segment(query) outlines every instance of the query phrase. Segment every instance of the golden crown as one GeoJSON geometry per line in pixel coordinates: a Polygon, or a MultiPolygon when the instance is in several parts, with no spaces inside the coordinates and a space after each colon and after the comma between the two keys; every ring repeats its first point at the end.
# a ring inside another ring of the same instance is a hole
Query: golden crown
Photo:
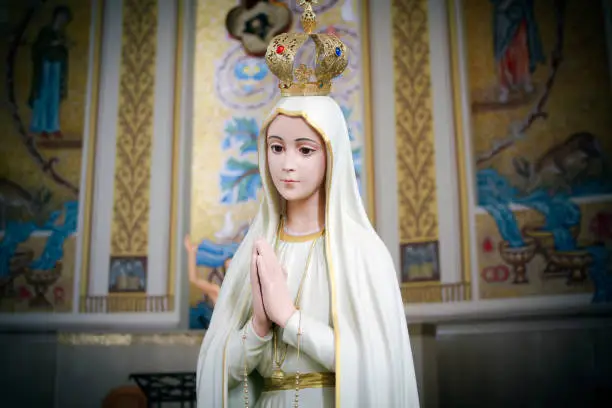
{"type": "Polygon", "coordinates": [[[267,49],[265,56],[266,62],[270,70],[279,80],[279,86],[282,96],[309,96],[328,95],[331,90],[331,80],[341,74],[346,68],[348,64],[347,47],[337,36],[329,34],[312,34],[316,26],[316,16],[312,8],[313,4],[317,4],[317,0],[298,0],[298,5],[304,9],[300,19],[304,33],[283,33],[273,38],[267,49]],[[313,40],[315,47],[315,65],[314,70],[302,64],[294,68],[295,59],[298,51],[309,38],[313,40]],[[315,81],[310,80],[314,77],[315,81]]]}

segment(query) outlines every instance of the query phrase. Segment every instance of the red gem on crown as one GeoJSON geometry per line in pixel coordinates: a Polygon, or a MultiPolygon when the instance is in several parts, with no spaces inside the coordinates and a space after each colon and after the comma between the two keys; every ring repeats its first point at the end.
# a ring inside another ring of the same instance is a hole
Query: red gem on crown
{"type": "Polygon", "coordinates": [[[283,45],[279,45],[276,49],[276,53],[278,54],[282,54],[284,52],[285,48],[283,45]]]}

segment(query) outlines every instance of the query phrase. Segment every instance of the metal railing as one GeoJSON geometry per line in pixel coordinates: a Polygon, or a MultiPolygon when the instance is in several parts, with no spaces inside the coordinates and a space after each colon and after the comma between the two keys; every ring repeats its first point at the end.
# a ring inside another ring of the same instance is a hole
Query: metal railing
{"type": "Polygon", "coordinates": [[[472,299],[471,290],[471,284],[468,282],[445,284],[437,283],[433,283],[429,285],[425,285],[413,286],[405,283],[401,285],[401,290],[402,298],[405,303],[442,303],[468,301],[472,299]]]}
{"type": "Polygon", "coordinates": [[[151,312],[155,313],[172,311],[174,307],[174,297],[169,295],[153,296],[138,294],[131,295],[126,294],[115,295],[112,294],[103,296],[89,296],[81,297],[80,308],[80,313],[123,313],[146,312],[151,312]]]}

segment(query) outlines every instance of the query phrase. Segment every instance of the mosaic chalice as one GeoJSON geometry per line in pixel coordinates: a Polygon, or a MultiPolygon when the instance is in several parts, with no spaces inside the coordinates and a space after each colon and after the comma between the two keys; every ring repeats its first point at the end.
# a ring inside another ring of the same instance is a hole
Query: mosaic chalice
{"type": "Polygon", "coordinates": [[[9,262],[9,274],[0,278],[0,300],[6,300],[16,297],[16,292],[14,286],[14,280],[24,272],[34,257],[34,252],[30,249],[26,249],[24,250],[16,251],[11,258],[9,262]]]}
{"type": "Polygon", "coordinates": [[[46,298],[46,293],[49,287],[57,281],[61,275],[63,265],[61,261],[56,261],[56,262],[53,268],[48,270],[28,269],[25,272],[25,278],[28,284],[32,286],[34,289],[35,294],[29,303],[29,306],[33,308],[47,310],[52,310],[53,306],[46,298]]]}
{"type": "Polygon", "coordinates": [[[537,247],[535,239],[531,238],[524,238],[524,245],[520,247],[511,247],[508,241],[502,241],[499,245],[499,251],[502,258],[506,263],[512,266],[514,275],[514,284],[523,284],[528,283],[526,265],[532,260],[535,255],[537,247]]]}
{"type": "Polygon", "coordinates": [[[554,265],[559,271],[567,276],[567,284],[570,285],[584,282],[587,278],[587,271],[593,260],[592,256],[589,252],[582,250],[578,250],[574,251],[550,251],[550,263],[554,265]]]}
{"type": "MultiPolygon", "coordinates": [[[[566,271],[559,268],[557,264],[551,260],[551,254],[555,252],[555,243],[553,233],[540,227],[526,227],[523,231],[525,236],[535,239],[537,243],[537,251],[546,259],[547,263],[543,275],[544,278],[556,278],[566,276],[566,271]]],[[[569,230],[574,240],[576,240],[580,232],[580,225],[576,225],[569,228],[569,230]]]]}

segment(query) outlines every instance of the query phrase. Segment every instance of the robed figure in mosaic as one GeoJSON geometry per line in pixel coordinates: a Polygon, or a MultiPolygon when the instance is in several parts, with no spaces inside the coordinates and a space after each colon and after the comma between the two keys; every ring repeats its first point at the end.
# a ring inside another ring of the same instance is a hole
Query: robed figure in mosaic
{"type": "Polygon", "coordinates": [[[40,30],[36,39],[31,48],[32,70],[31,88],[28,103],[32,110],[32,117],[30,125],[30,132],[40,134],[44,137],[51,135],[57,138],[62,138],[60,123],[60,104],[66,98],[68,89],[68,50],[69,42],[65,33],[65,29],[72,19],[72,14],[69,8],[65,6],[59,6],[54,9],[52,23],[45,26],[40,30]]]}

